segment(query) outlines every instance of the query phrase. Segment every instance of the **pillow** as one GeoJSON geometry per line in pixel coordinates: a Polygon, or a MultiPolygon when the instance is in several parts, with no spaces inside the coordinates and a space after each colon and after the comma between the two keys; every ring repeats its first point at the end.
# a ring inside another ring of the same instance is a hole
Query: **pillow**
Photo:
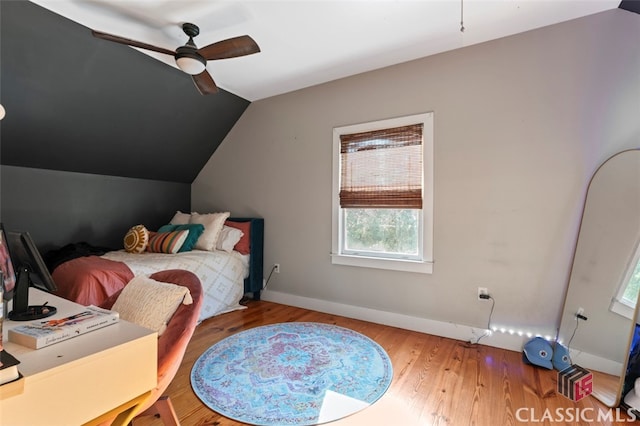
{"type": "Polygon", "coordinates": [[[144,252],[148,244],[149,240],[149,232],[144,225],[136,225],[128,230],[124,237],[123,243],[126,251],[132,253],[140,253],[144,252]]]}
{"type": "Polygon", "coordinates": [[[251,222],[237,222],[226,220],[225,225],[241,230],[244,233],[239,242],[235,245],[234,250],[235,250],[242,254],[250,254],[250,230],[251,222]]]}
{"type": "Polygon", "coordinates": [[[201,250],[213,251],[215,249],[219,234],[222,229],[225,221],[229,216],[231,212],[220,212],[218,213],[203,214],[193,213],[191,214],[190,223],[195,224],[200,224],[204,225],[204,231],[196,243],[195,248],[201,250]]]}
{"type": "Polygon", "coordinates": [[[123,289],[111,309],[119,313],[120,318],[157,332],[159,337],[165,331],[168,323],[181,303],[188,305],[193,303],[188,287],[173,284],[160,282],[144,276],[137,276],[132,279],[123,289]]]}
{"type": "Polygon", "coordinates": [[[238,229],[224,225],[219,235],[216,245],[216,249],[221,250],[228,252],[233,251],[235,246],[240,240],[243,235],[242,231],[238,229]]]}
{"type": "Polygon", "coordinates": [[[169,224],[163,226],[158,229],[158,232],[166,232],[186,230],[188,231],[188,235],[182,246],[179,250],[179,252],[185,252],[193,250],[194,247],[198,239],[204,231],[204,225],[200,224],[187,224],[179,225],[169,224]]]}
{"type": "Polygon", "coordinates": [[[177,211],[173,217],[170,222],[170,224],[175,225],[181,225],[188,224],[191,216],[189,213],[182,213],[181,211],[177,211]]]}
{"type": "Polygon", "coordinates": [[[163,253],[174,254],[178,252],[188,237],[189,231],[185,230],[180,231],[164,232],[158,232],[150,238],[147,248],[147,252],[163,253]]]}

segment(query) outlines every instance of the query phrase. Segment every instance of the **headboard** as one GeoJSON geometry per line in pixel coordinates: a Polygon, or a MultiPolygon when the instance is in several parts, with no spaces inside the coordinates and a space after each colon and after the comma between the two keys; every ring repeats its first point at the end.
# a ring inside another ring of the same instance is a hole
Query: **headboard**
{"type": "Polygon", "coordinates": [[[249,276],[245,279],[244,288],[245,295],[250,292],[255,300],[260,300],[260,293],[263,287],[263,259],[264,237],[264,218],[244,218],[230,217],[228,220],[236,222],[250,222],[250,247],[249,270],[249,276]]]}

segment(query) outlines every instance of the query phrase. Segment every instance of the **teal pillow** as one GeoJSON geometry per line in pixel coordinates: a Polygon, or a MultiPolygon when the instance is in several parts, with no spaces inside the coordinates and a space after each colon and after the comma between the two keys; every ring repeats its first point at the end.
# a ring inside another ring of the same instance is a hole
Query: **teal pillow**
{"type": "Polygon", "coordinates": [[[204,230],[204,225],[200,224],[190,224],[176,225],[168,224],[159,228],[157,232],[161,233],[174,231],[189,230],[188,235],[182,246],[178,252],[192,251],[199,237],[203,234],[204,230]]]}

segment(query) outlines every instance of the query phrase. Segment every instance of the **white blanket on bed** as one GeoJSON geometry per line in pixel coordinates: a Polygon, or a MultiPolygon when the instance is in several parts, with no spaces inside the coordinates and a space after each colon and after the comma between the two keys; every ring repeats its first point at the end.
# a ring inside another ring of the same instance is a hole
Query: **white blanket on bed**
{"type": "Polygon", "coordinates": [[[109,260],[123,262],[129,267],[135,276],[142,275],[148,275],[161,271],[171,269],[181,269],[193,272],[200,280],[203,287],[203,303],[199,318],[199,322],[219,314],[246,308],[238,303],[244,294],[244,279],[248,274],[248,257],[236,252],[210,251],[195,250],[176,254],[152,253],[131,253],[121,250],[106,253],[103,257],[109,260]]]}

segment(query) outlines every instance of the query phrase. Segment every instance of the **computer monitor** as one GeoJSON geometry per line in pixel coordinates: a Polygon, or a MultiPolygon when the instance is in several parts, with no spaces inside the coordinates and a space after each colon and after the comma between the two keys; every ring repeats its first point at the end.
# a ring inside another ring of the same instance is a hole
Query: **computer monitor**
{"type": "Polygon", "coordinates": [[[54,292],[57,288],[33,240],[28,232],[6,232],[6,238],[16,277],[15,286],[13,293],[13,303],[12,310],[8,315],[9,319],[16,321],[24,321],[44,318],[53,315],[57,311],[55,307],[48,305],[29,305],[28,301],[29,293],[29,287],[33,286],[45,291],[54,292]]]}

